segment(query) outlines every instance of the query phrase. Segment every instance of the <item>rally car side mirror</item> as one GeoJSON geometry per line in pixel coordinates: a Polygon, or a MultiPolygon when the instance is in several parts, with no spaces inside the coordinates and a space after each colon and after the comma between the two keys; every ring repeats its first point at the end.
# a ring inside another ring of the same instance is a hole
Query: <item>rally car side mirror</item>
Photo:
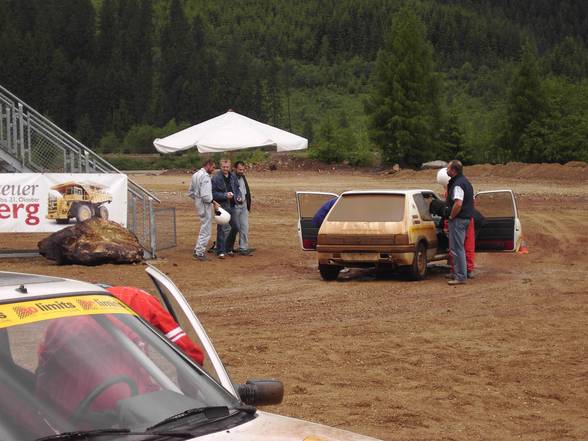
{"type": "Polygon", "coordinates": [[[237,390],[240,398],[245,404],[258,406],[279,404],[282,402],[284,393],[284,387],[282,382],[278,380],[260,379],[249,380],[244,384],[237,385],[237,390]]]}

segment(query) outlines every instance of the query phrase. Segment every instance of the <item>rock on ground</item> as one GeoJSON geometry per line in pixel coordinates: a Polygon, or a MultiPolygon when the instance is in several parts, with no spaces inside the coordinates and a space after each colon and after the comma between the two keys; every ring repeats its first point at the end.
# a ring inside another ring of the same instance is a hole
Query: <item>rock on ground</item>
{"type": "Polygon", "coordinates": [[[440,160],[436,160],[434,161],[426,162],[421,165],[421,169],[438,169],[442,168],[447,167],[447,162],[440,160]]]}
{"type": "Polygon", "coordinates": [[[70,227],[65,228],[52,234],[38,243],[38,248],[41,255],[60,264],[100,265],[107,263],[135,263],[143,260],[143,250],[135,235],[117,223],[97,218],[93,218],[70,227]]]}

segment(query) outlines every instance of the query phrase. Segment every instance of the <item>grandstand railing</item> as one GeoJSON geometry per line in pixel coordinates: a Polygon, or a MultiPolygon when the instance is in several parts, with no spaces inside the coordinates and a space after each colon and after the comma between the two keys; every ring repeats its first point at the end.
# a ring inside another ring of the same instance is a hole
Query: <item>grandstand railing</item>
{"type": "MultiPolygon", "coordinates": [[[[123,173],[118,169],[0,85],[0,160],[9,166],[10,170],[16,172],[63,173],[123,173]]],[[[128,213],[127,228],[135,234],[149,257],[155,257],[158,251],[176,246],[175,212],[170,214],[175,208],[159,208],[160,200],[151,192],[129,179],[128,184],[128,213]]]]}

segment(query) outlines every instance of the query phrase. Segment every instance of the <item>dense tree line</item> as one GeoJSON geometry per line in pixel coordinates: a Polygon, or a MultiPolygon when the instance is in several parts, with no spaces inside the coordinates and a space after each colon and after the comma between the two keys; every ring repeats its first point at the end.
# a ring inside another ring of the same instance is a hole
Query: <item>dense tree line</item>
{"type": "Polygon", "coordinates": [[[310,137],[314,158],[362,164],[380,160],[417,165],[423,160],[456,155],[467,161],[563,161],[588,158],[588,112],[582,99],[588,97],[588,8],[582,0],[426,0],[407,2],[400,0],[154,0],[12,0],[0,2],[0,83],[89,145],[107,151],[152,152],[151,139],[232,109],[310,137]]]}

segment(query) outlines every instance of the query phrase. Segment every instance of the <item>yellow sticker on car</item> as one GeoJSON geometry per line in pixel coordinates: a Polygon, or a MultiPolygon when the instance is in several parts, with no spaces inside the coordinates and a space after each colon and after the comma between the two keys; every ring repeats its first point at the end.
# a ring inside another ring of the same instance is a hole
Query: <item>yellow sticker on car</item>
{"type": "Polygon", "coordinates": [[[85,315],[106,314],[119,314],[138,315],[125,304],[116,298],[108,295],[85,295],[83,296],[76,296],[44,299],[0,305],[0,328],[4,328],[12,326],[59,318],[85,315]]]}

